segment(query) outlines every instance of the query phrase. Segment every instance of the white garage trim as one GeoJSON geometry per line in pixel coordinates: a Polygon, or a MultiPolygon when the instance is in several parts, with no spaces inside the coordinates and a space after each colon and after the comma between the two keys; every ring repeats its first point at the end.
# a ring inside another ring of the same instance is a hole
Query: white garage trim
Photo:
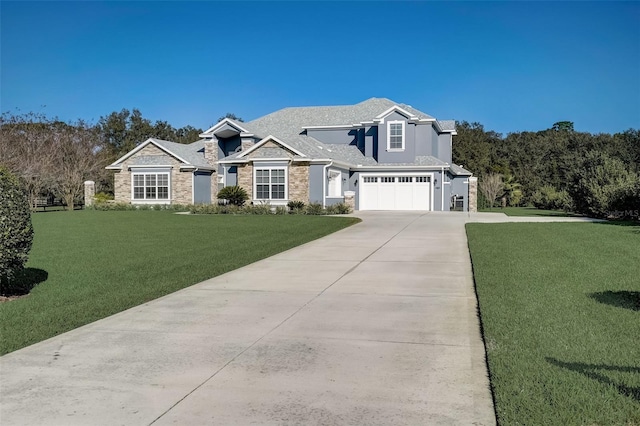
{"type": "Polygon", "coordinates": [[[395,173],[389,172],[375,173],[360,173],[358,189],[359,197],[359,210],[434,210],[434,173],[406,172],[395,173]],[[418,178],[427,178],[429,182],[418,182],[418,178]]]}

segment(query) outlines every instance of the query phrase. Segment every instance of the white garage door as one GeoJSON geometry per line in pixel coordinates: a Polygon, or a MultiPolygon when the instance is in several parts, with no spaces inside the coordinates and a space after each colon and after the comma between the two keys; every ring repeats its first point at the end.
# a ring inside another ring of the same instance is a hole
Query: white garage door
{"type": "Polygon", "coordinates": [[[422,174],[400,175],[384,175],[361,175],[359,192],[359,210],[431,210],[431,176],[422,174]]]}

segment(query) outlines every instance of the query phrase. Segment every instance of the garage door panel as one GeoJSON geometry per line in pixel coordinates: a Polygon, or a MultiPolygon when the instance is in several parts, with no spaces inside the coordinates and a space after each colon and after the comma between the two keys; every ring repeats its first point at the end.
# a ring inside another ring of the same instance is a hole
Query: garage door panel
{"type": "Polygon", "coordinates": [[[426,175],[380,175],[376,176],[364,176],[361,180],[361,184],[359,190],[360,210],[430,210],[431,200],[431,185],[430,178],[426,175]]]}

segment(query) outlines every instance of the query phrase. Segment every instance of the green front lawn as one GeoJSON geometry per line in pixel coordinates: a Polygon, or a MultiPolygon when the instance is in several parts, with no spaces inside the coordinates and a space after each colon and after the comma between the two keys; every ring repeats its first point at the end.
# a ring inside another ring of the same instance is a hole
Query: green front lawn
{"type": "Polygon", "coordinates": [[[499,424],[555,425],[640,425],[640,226],[619,226],[608,224],[553,223],[549,224],[512,223],[508,224],[468,224],[467,229],[492,384],[499,424]]]}
{"type": "Polygon", "coordinates": [[[34,243],[27,266],[28,274],[47,279],[34,288],[28,296],[0,304],[0,355],[10,352],[229,271],[323,236],[358,222],[357,218],[294,215],[290,216],[177,215],[170,212],[136,211],[108,212],[94,211],[36,213],[32,215],[35,232],[34,243]]]}
{"type": "Polygon", "coordinates": [[[540,209],[533,207],[506,207],[504,208],[497,207],[490,209],[488,208],[480,209],[480,212],[503,213],[509,216],[539,216],[550,217],[548,216],[557,217],[574,217],[581,216],[574,213],[566,212],[559,210],[548,210],[540,209]]]}

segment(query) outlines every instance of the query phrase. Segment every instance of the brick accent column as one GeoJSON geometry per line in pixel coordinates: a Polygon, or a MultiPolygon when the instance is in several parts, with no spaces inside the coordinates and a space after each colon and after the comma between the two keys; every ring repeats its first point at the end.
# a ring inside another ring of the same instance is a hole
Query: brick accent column
{"type": "Polygon", "coordinates": [[[468,204],[469,212],[477,212],[477,190],[478,188],[477,177],[469,177],[468,182],[469,180],[468,188],[469,192],[468,197],[468,204]]]}
{"type": "Polygon", "coordinates": [[[93,181],[85,181],[84,184],[84,202],[86,206],[88,206],[93,205],[94,201],[95,191],[95,182],[93,181]]]}
{"type": "Polygon", "coordinates": [[[253,175],[252,177],[253,166],[249,164],[243,164],[237,166],[237,180],[238,186],[242,187],[246,191],[249,198],[250,203],[253,198],[253,175]]]}
{"type": "Polygon", "coordinates": [[[217,140],[213,140],[204,142],[204,150],[205,160],[209,166],[214,167],[214,171],[211,176],[211,196],[212,202],[217,198],[218,188],[218,175],[217,171],[218,163],[218,149],[217,140]]]}
{"type": "Polygon", "coordinates": [[[355,210],[355,191],[344,191],[344,203],[348,205],[351,209],[353,213],[355,210]]]}
{"type": "Polygon", "coordinates": [[[250,138],[242,138],[241,141],[241,146],[242,151],[245,151],[252,147],[254,144],[254,140],[250,138]]]}
{"type": "Polygon", "coordinates": [[[289,200],[300,201],[307,203],[309,202],[309,164],[292,164],[289,168],[289,174],[288,179],[289,191],[288,196],[289,200]]]}

